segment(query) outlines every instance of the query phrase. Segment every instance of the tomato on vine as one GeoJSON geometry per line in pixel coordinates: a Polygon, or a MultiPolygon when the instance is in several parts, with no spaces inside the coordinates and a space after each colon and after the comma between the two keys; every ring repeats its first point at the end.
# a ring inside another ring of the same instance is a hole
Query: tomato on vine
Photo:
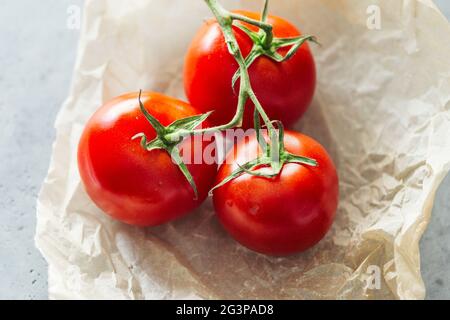
{"type": "Polygon", "coordinates": [[[175,132],[177,128],[193,129],[205,120],[206,116],[198,116],[199,112],[187,103],[156,93],[144,92],[141,97],[136,93],[126,94],[109,101],[94,114],[85,127],[78,147],[78,165],[82,181],[88,194],[98,207],[114,218],[129,224],[141,226],[152,226],[161,224],[187,214],[202,203],[211,187],[217,170],[216,163],[208,164],[204,161],[200,163],[186,163],[182,169],[174,161],[173,157],[183,156],[182,151],[191,152],[190,159],[194,158],[196,152],[202,152],[209,143],[206,139],[202,139],[199,147],[193,147],[193,137],[187,137],[173,143],[161,136],[162,140],[157,138],[162,131],[175,132]],[[184,119],[182,123],[177,123],[179,119],[184,119]]]}
{"type": "MultiPolygon", "coordinates": [[[[316,82],[316,72],[314,60],[306,40],[314,40],[313,36],[302,36],[299,30],[287,20],[276,16],[269,15],[265,22],[272,26],[273,34],[269,40],[265,32],[258,32],[258,27],[242,21],[235,22],[232,27],[237,43],[245,58],[248,71],[254,91],[269,118],[282,121],[284,125],[288,127],[295,123],[305,112],[310,104],[314,94],[316,82]]],[[[229,122],[235,113],[238,100],[239,76],[238,72],[239,66],[233,56],[229,54],[227,44],[222,33],[221,28],[216,19],[210,19],[202,26],[191,43],[185,59],[184,76],[184,84],[186,96],[192,105],[202,112],[214,110],[209,120],[215,125],[223,124],[229,122]]],[[[251,101],[247,101],[243,121],[243,127],[249,129],[252,125],[252,117],[254,105],[251,101]]],[[[260,20],[262,16],[258,13],[243,11],[233,11],[237,15],[256,20],[260,20]]]]}
{"type": "Polygon", "coordinates": [[[292,254],[306,250],[321,240],[329,229],[334,219],[338,201],[338,178],[334,164],[325,149],[315,140],[299,133],[286,130],[284,140],[285,150],[293,154],[299,154],[315,160],[318,165],[314,166],[291,162],[284,163],[280,173],[272,178],[255,175],[255,171],[251,172],[245,171],[253,167],[261,173],[270,173],[269,168],[253,163],[245,170],[244,166],[262,154],[261,149],[255,136],[236,145],[233,151],[229,153],[227,160],[220,168],[215,182],[222,185],[213,191],[213,200],[216,213],[223,226],[231,235],[235,239],[243,245],[257,252],[272,255],[285,255],[292,254]],[[233,179],[228,178],[233,175],[233,179]]]}

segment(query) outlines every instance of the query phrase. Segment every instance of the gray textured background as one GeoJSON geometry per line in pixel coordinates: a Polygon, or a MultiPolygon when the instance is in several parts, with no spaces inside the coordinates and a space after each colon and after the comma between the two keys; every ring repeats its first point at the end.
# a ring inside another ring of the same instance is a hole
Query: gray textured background
{"type": "MultiPolygon", "coordinates": [[[[0,299],[47,299],[46,262],[35,248],[34,243],[36,198],[48,168],[52,142],[55,134],[53,127],[56,114],[68,93],[75,56],[78,36],[78,30],[69,30],[66,26],[67,10],[70,5],[82,5],[82,0],[3,0],[0,15],[0,191],[0,299]]],[[[450,197],[450,177],[447,177],[438,192],[434,208],[432,221],[421,243],[422,261],[422,271],[427,289],[427,298],[432,299],[450,298],[450,197]]],[[[436,1],[450,18],[450,0],[436,1]]]]}

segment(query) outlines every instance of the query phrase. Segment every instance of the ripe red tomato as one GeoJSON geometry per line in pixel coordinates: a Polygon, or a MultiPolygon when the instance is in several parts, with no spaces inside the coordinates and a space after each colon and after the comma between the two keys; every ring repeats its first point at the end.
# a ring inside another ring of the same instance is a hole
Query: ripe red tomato
{"type": "MultiPolygon", "coordinates": [[[[213,199],[216,212],[225,229],[239,242],[252,250],[269,255],[288,255],[306,250],[321,240],[329,229],[334,219],[338,201],[338,179],[335,166],[324,148],[317,142],[311,138],[296,132],[286,131],[285,138],[285,146],[287,151],[293,154],[312,158],[317,160],[318,166],[314,167],[292,163],[285,164],[280,174],[274,179],[243,174],[214,191],[213,199]]],[[[259,152],[257,140],[253,137],[236,145],[234,151],[229,153],[227,160],[220,168],[216,180],[216,184],[220,182],[241,165],[255,158],[259,152]]]]}
{"type": "MultiPolygon", "coordinates": [[[[209,20],[200,29],[191,44],[185,60],[184,79],[185,92],[191,104],[202,112],[215,110],[209,120],[215,125],[224,124],[231,120],[236,111],[239,88],[238,81],[233,92],[231,85],[233,75],[238,69],[238,65],[234,59],[229,53],[220,28],[216,20],[209,20]]],[[[270,118],[274,120],[280,120],[287,127],[293,124],[304,114],[312,100],[315,88],[316,78],[315,63],[307,43],[304,43],[295,55],[288,60],[280,63],[274,61],[267,57],[260,56],[249,68],[249,73],[252,86],[256,95],[270,118]]],[[[269,16],[267,22],[273,25],[274,37],[295,37],[300,35],[299,30],[289,22],[279,17],[269,16]]],[[[251,39],[240,29],[233,27],[236,38],[244,57],[248,55],[253,45],[251,39]]],[[[243,124],[244,128],[252,127],[253,103],[248,100],[243,124]]],[[[260,19],[260,14],[244,11],[236,12],[254,19],[260,19]]],[[[281,48],[278,52],[284,56],[290,47],[281,48]]],[[[254,31],[258,30],[253,26],[246,24],[245,25],[254,31]]]]}
{"type": "MultiPolygon", "coordinates": [[[[200,205],[207,196],[215,177],[217,169],[217,164],[207,164],[203,161],[199,164],[186,164],[198,188],[198,199],[194,200],[194,191],[178,167],[165,150],[146,151],[141,147],[139,139],[132,140],[133,135],[143,132],[150,140],[156,137],[155,132],[140,110],[137,93],[131,93],[116,98],[107,103],[96,112],[86,125],[79,144],[78,155],[78,164],[81,177],[87,192],[96,205],[114,218],[129,224],[143,226],[154,226],[182,216],[200,205]]],[[[165,126],[178,119],[199,114],[199,112],[187,103],[155,93],[144,92],[141,99],[146,109],[165,126]]],[[[209,143],[204,138],[197,150],[185,144],[193,144],[193,138],[187,138],[180,144],[180,149],[192,151],[191,158],[194,159],[194,152],[201,152],[209,143]]]]}

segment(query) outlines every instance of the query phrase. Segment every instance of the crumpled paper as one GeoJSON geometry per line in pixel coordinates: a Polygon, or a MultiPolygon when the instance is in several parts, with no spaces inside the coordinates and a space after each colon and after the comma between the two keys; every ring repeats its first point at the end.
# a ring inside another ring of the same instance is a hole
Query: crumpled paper
{"type": "MultiPolygon", "coordinates": [[[[271,12],[289,18],[305,32],[316,35],[323,46],[312,46],[318,67],[318,87],[313,104],[296,128],[318,140],[329,150],[337,166],[340,178],[340,203],[335,223],[324,240],[308,252],[285,258],[268,257],[251,252],[235,242],[224,232],[214,215],[211,201],[181,220],[155,228],[135,228],[112,220],[95,207],[83,190],[76,165],[77,143],[84,125],[93,112],[107,100],[117,95],[142,88],[184,98],[181,74],[184,53],[193,35],[204,19],[211,16],[204,1],[180,0],[88,0],[85,5],[84,20],[71,92],[56,120],[57,135],[49,171],[38,200],[36,244],[49,263],[49,297],[53,299],[183,299],[187,298],[326,299],[423,299],[426,292],[421,277],[418,243],[429,221],[436,189],[450,167],[450,25],[431,1],[421,0],[296,0],[271,2],[271,12]],[[380,29],[373,28],[372,14],[379,12],[380,29]]],[[[249,1],[222,1],[226,7],[259,10],[261,2],[249,1]]]]}

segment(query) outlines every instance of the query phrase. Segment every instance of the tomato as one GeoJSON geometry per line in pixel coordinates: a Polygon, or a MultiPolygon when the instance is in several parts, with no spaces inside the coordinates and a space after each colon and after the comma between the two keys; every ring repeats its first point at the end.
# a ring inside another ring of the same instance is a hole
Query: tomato
{"type": "MultiPolygon", "coordinates": [[[[154,130],[140,110],[137,93],[131,93],[113,99],[98,110],[87,123],[79,143],[78,154],[79,171],[87,193],[97,206],[112,217],[129,224],[141,226],[151,226],[158,225],[184,215],[200,205],[207,196],[216,175],[217,167],[216,163],[208,164],[204,161],[198,164],[186,164],[198,188],[198,198],[194,199],[194,191],[167,151],[159,149],[148,151],[142,148],[139,139],[131,139],[138,133],[145,133],[149,140],[157,137],[154,130]]],[[[177,119],[200,114],[197,110],[188,104],[178,100],[155,93],[144,92],[141,99],[146,109],[165,127],[177,119]]],[[[199,148],[190,147],[194,138],[186,138],[181,142],[180,149],[190,150],[192,159],[195,152],[201,152],[209,143],[203,138],[199,148]]]]}
{"type": "MultiPolygon", "coordinates": [[[[334,219],[338,201],[338,178],[334,164],[324,148],[317,142],[311,138],[296,132],[286,131],[284,140],[286,149],[290,153],[307,157],[317,160],[319,166],[315,167],[293,163],[286,163],[283,167],[281,173],[274,178],[258,177],[250,175],[246,173],[232,180],[214,191],[213,198],[215,209],[218,217],[225,229],[230,233],[232,237],[245,246],[255,251],[270,255],[288,255],[306,250],[321,240],[329,229],[334,219]]],[[[229,153],[225,162],[220,168],[216,180],[217,184],[229,175],[241,165],[257,157],[259,150],[257,141],[254,136],[236,145],[233,151],[229,153]]]]}
{"type": "MultiPolygon", "coordinates": [[[[239,88],[238,81],[235,86],[235,93],[231,85],[233,76],[238,69],[238,65],[234,59],[229,53],[220,28],[216,20],[209,20],[200,29],[191,44],[185,59],[184,76],[184,84],[186,96],[192,105],[202,112],[215,110],[210,119],[214,125],[224,124],[231,120],[236,111],[239,88]]],[[[270,118],[274,120],[279,120],[288,127],[296,122],[306,111],[312,100],[316,83],[316,73],[314,60],[307,43],[304,43],[293,57],[281,63],[264,56],[259,56],[249,68],[249,74],[252,86],[256,95],[270,118]]],[[[269,16],[267,22],[272,25],[275,37],[295,37],[300,35],[300,31],[288,21],[276,16],[269,16]]],[[[248,55],[253,45],[252,40],[241,30],[234,26],[233,30],[244,57],[248,55]]],[[[249,100],[246,105],[246,109],[243,124],[244,128],[252,127],[253,103],[249,100]]],[[[254,19],[260,19],[260,14],[244,11],[236,12],[254,19]]],[[[289,47],[277,50],[284,56],[287,52],[289,47]]],[[[246,24],[247,28],[257,31],[254,26],[246,24]]]]}

